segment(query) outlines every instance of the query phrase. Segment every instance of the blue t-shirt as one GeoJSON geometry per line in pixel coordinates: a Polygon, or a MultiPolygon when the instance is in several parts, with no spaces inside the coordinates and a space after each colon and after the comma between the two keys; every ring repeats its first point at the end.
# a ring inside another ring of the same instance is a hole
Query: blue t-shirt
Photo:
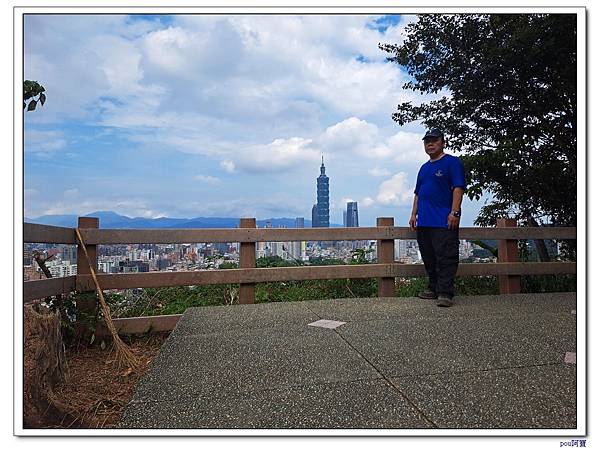
{"type": "Polygon", "coordinates": [[[452,192],[455,187],[466,187],[463,165],[459,158],[446,153],[442,158],[434,162],[429,161],[422,165],[418,173],[416,187],[414,193],[418,196],[417,211],[417,227],[428,227],[447,228],[447,222],[452,206],[452,192]]]}

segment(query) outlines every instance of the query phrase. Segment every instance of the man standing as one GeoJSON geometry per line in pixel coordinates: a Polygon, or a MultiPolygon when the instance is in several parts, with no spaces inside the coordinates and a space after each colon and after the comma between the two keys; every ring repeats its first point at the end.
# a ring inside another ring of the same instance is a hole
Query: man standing
{"type": "Polygon", "coordinates": [[[417,239],[422,259],[429,278],[429,289],[418,294],[421,299],[437,299],[437,306],[451,307],[454,293],[454,278],[458,267],[459,251],[459,227],[462,199],[466,184],[462,162],[457,157],[444,153],[445,142],[443,133],[437,129],[428,130],[423,138],[425,151],[430,158],[420,169],[418,173],[412,211],[409,223],[410,227],[417,230],[417,239]]]}

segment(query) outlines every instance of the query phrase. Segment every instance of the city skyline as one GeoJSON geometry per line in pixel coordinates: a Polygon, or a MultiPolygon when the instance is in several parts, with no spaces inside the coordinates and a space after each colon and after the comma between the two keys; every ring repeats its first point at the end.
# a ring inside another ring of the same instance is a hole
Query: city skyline
{"type": "MultiPolygon", "coordinates": [[[[107,245],[100,248],[98,254],[98,273],[117,273],[219,269],[221,264],[239,263],[239,243],[201,243],[199,244],[147,244],[107,245]]],[[[341,241],[324,245],[317,242],[258,242],[256,249],[256,258],[280,257],[282,260],[311,265],[311,258],[339,259],[347,263],[353,260],[356,249],[364,249],[367,260],[373,262],[377,260],[376,241],[341,241]]],[[[34,264],[36,252],[40,254],[53,277],[63,277],[75,275],[77,271],[76,246],[69,245],[35,244],[26,244],[24,249],[23,264],[25,281],[44,278],[45,276],[38,264],[34,264]]],[[[422,261],[416,240],[395,240],[394,249],[394,260],[404,264],[416,264],[422,261]]],[[[460,260],[474,262],[490,262],[494,257],[487,251],[479,248],[471,242],[461,239],[459,246],[460,260]]],[[[297,218],[297,228],[302,228],[304,224],[297,218]]]]}
{"type": "MultiPolygon", "coordinates": [[[[389,63],[377,43],[400,41],[405,26],[415,17],[395,15],[188,16],[184,15],[26,15],[24,23],[24,77],[41,83],[46,88],[47,102],[32,112],[24,113],[24,216],[33,218],[50,214],[86,214],[96,211],[111,211],[130,217],[309,217],[314,200],[313,169],[324,154],[329,176],[336,181],[329,191],[330,218],[340,218],[350,201],[360,202],[362,226],[375,226],[376,217],[394,217],[398,225],[408,221],[417,169],[427,158],[420,141],[425,129],[417,122],[400,128],[390,117],[400,102],[432,99],[401,88],[410,76],[397,65],[389,63]]],[[[470,226],[481,205],[465,199],[462,224],[470,226]]]]}

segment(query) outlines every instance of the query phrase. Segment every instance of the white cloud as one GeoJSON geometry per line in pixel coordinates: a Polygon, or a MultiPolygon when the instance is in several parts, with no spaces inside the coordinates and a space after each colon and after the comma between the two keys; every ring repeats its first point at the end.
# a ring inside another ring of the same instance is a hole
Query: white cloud
{"type": "Polygon", "coordinates": [[[221,183],[221,181],[219,178],[208,175],[195,175],[194,179],[201,182],[212,185],[216,185],[221,183]]]}
{"type": "Polygon", "coordinates": [[[320,153],[315,149],[311,147],[312,140],[298,137],[293,137],[288,139],[277,139],[266,145],[254,145],[230,155],[235,161],[235,167],[252,172],[259,172],[280,171],[290,169],[306,163],[320,160],[320,153]]]}
{"type": "Polygon", "coordinates": [[[323,134],[319,137],[318,143],[330,152],[353,152],[359,154],[366,154],[377,142],[379,135],[379,130],[376,125],[360,119],[356,117],[351,117],[327,128],[323,134]]]}
{"type": "Polygon", "coordinates": [[[233,161],[227,159],[222,161],[221,160],[221,165],[224,169],[226,172],[231,173],[235,172],[236,169],[235,164],[233,161]]]}
{"type": "Polygon", "coordinates": [[[395,155],[395,161],[400,163],[413,162],[423,162],[428,160],[423,148],[422,134],[403,131],[401,131],[387,139],[387,145],[395,155]]]}
{"type": "MultiPolygon", "coordinates": [[[[393,109],[403,95],[414,95],[410,93],[401,93],[401,85],[407,80],[398,67],[384,62],[387,55],[377,47],[383,36],[377,31],[366,26],[376,17],[362,16],[282,16],[275,22],[268,16],[239,17],[232,20],[234,26],[243,37],[246,59],[241,66],[249,73],[266,73],[263,77],[277,76],[294,77],[296,91],[317,99],[343,115],[364,115],[393,109]],[[372,63],[365,64],[355,60],[360,56],[366,56],[372,63]]],[[[402,25],[393,28],[402,29],[402,25]]]]}
{"type": "Polygon", "coordinates": [[[320,60],[320,61],[308,62],[307,68],[312,69],[312,78],[308,84],[308,91],[313,95],[318,97],[339,113],[363,116],[369,114],[379,113],[381,111],[392,111],[399,102],[408,100],[413,95],[402,91],[401,86],[407,81],[398,69],[392,65],[376,64],[365,64],[355,61],[320,60]]]}
{"type": "Polygon", "coordinates": [[[25,151],[33,153],[47,153],[54,152],[58,150],[61,150],[66,147],[66,141],[62,132],[54,131],[43,131],[28,129],[25,133],[24,139],[25,151]]]}
{"type": "Polygon", "coordinates": [[[409,185],[407,179],[407,174],[403,172],[399,172],[389,179],[381,183],[376,199],[377,203],[384,205],[406,206],[413,199],[413,190],[409,185]]]}
{"type": "Polygon", "coordinates": [[[375,204],[376,203],[374,199],[370,197],[366,197],[362,199],[361,205],[364,207],[369,207],[375,204]]]}
{"type": "Polygon", "coordinates": [[[143,49],[147,57],[147,62],[154,65],[168,73],[184,73],[190,70],[189,63],[189,54],[193,49],[194,40],[193,35],[187,33],[180,28],[175,28],[169,27],[168,29],[155,31],[151,32],[143,39],[142,44],[143,49]]]}
{"type": "Polygon", "coordinates": [[[386,168],[374,167],[368,171],[369,174],[375,177],[383,177],[391,175],[391,172],[386,168]]]}
{"type": "Polygon", "coordinates": [[[108,16],[96,18],[90,16],[37,18],[26,21],[26,75],[44,79],[50,94],[62,100],[53,106],[65,114],[78,114],[89,109],[90,102],[102,96],[113,95],[125,102],[119,107],[127,110],[140,100],[149,86],[157,85],[171,94],[162,99],[161,112],[179,110],[185,105],[186,112],[192,113],[211,108],[234,114],[238,111],[250,111],[266,116],[274,109],[283,109],[292,99],[318,103],[323,107],[333,108],[342,113],[358,115],[393,110],[402,96],[414,94],[402,92],[401,86],[406,80],[398,66],[384,63],[385,53],[378,49],[378,42],[392,36],[393,30],[402,30],[402,25],[388,28],[384,36],[366,25],[376,17],[362,16],[176,16],[172,25],[165,27],[158,22],[131,20],[125,16],[108,16]],[[359,55],[367,56],[373,63],[365,64],[354,60],[359,55]]]}
{"type": "MultiPolygon", "coordinates": [[[[357,155],[370,159],[393,161],[397,163],[415,163],[423,159],[424,153],[420,134],[404,131],[400,131],[391,136],[386,137],[376,124],[354,117],[350,117],[326,129],[318,139],[318,143],[330,152],[352,152],[357,155]]],[[[374,176],[386,176],[391,173],[375,167],[368,172],[374,176]]]]}
{"type": "Polygon", "coordinates": [[[74,199],[78,197],[79,195],[79,190],[76,188],[71,188],[73,189],[68,189],[63,192],[63,197],[66,199],[74,199]]]}
{"type": "Polygon", "coordinates": [[[142,89],[139,83],[143,77],[143,72],[140,66],[142,56],[135,44],[118,36],[99,36],[91,39],[90,44],[95,48],[97,53],[100,58],[99,66],[105,76],[109,86],[108,85],[107,95],[128,96],[127,92],[133,93],[142,89]]]}
{"type": "Polygon", "coordinates": [[[150,77],[158,80],[164,77],[172,77],[197,83],[202,83],[206,78],[218,76],[222,78],[236,73],[236,68],[243,56],[243,48],[240,35],[233,27],[231,18],[218,18],[208,21],[205,15],[194,21],[180,21],[177,25],[151,32],[144,36],[140,45],[145,56],[145,65],[150,77]]]}

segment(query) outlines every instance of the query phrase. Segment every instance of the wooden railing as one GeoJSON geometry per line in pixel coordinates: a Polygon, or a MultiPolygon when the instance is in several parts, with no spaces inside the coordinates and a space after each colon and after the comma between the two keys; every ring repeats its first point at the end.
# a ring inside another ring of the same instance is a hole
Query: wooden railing
{"type": "MultiPolygon", "coordinates": [[[[240,269],[114,274],[97,274],[102,289],[117,289],[235,283],[240,283],[240,303],[254,303],[254,283],[300,280],[353,278],[379,278],[379,297],[394,297],[394,277],[414,277],[427,275],[422,264],[402,264],[394,262],[394,239],[416,239],[416,233],[406,227],[394,227],[393,218],[378,218],[376,227],[342,228],[298,228],[256,229],[255,219],[242,219],[238,229],[100,229],[98,219],[81,217],[78,226],[90,256],[97,267],[96,245],[151,243],[155,244],[240,242],[240,269]],[[378,263],[363,265],[342,265],[260,268],[255,267],[256,242],[325,241],[342,241],[377,240],[378,263]]],[[[496,228],[460,228],[460,239],[490,239],[498,241],[498,262],[459,264],[457,276],[498,275],[501,293],[520,293],[520,275],[576,274],[576,262],[518,262],[517,241],[521,239],[576,239],[576,227],[517,227],[513,219],[499,219],[496,228]]],[[[24,282],[24,302],[77,290],[81,292],[93,291],[94,287],[87,264],[77,264],[77,276],[24,282]]],[[[75,229],[25,223],[23,233],[25,243],[76,244],[75,229]]],[[[78,248],[78,261],[84,261],[81,250],[78,248]]]]}

